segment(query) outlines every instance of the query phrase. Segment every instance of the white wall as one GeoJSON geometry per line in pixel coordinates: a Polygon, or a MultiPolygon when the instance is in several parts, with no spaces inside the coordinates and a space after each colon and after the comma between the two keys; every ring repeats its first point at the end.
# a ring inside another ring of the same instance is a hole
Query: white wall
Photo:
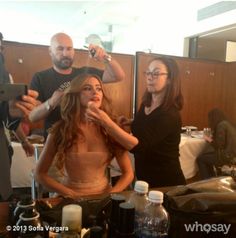
{"type": "Polygon", "coordinates": [[[236,42],[231,41],[227,41],[226,44],[226,57],[225,61],[228,62],[235,62],[236,60],[236,42]]]}
{"type": "Polygon", "coordinates": [[[190,0],[178,1],[156,1],[152,4],[148,4],[149,0],[142,4],[134,7],[142,8],[142,14],[133,25],[132,25],[114,39],[114,51],[125,53],[133,53],[137,51],[142,51],[162,54],[182,56],[183,55],[184,39],[188,30],[192,25],[194,23],[197,16],[197,11],[196,11],[199,1],[190,0]]]}

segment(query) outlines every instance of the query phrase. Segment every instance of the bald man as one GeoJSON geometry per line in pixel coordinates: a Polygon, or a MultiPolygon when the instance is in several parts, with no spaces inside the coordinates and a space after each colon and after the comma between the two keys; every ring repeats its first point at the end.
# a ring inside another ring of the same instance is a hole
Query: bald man
{"type": "Polygon", "coordinates": [[[54,123],[60,119],[60,111],[58,106],[64,89],[76,75],[83,73],[89,73],[98,75],[104,83],[109,82],[122,81],[125,76],[124,72],[120,65],[106,53],[104,49],[98,46],[90,44],[89,51],[95,51],[94,60],[104,62],[105,66],[105,71],[91,67],[86,67],[78,68],[72,67],[74,58],[74,51],[72,39],[66,33],[56,33],[51,39],[49,50],[53,66],[46,70],[36,73],[33,77],[31,83],[31,89],[36,90],[39,94],[38,100],[42,103],[30,113],[29,118],[32,122],[35,122],[45,118],[44,137],[47,138],[47,131],[54,123]]]}

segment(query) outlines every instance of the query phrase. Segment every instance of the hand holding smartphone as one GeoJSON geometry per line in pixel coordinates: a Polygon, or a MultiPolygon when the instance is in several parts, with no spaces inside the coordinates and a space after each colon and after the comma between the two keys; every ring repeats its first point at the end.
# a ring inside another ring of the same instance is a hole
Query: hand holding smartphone
{"type": "Polygon", "coordinates": [[[27,85],[23,84],[0,84],[0,101],[9,101],[15,99],[21,100],[21,96],[26,95],[27,95],[28,88],[27,85]]]}

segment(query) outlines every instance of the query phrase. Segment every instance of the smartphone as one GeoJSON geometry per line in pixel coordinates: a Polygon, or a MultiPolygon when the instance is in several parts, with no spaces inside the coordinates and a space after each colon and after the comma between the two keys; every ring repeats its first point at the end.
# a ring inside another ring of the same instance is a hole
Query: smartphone
{"type": "Polygon", "coordinates": [[[23,95],[27,95],[28,88],[27,85],[23,84],[0,84],[0,101],[8,101],[14,99],[21,99],[22,94],[23,95]]]}

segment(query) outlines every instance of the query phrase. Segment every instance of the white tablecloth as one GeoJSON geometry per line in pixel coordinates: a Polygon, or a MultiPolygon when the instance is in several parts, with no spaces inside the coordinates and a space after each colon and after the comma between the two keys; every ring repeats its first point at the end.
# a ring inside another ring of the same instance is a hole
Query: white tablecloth
{"type": "MultiPolygon", "coordinates": [[[[186,179],[189,179],[195,176],[198,170],[198,167],[196,163],[196,159],[200,154],[203,150],[206,144],[205,140],[202,138],[197,138],[189,137],[182,133],[181,137],[181,141],[179,146],[180,158],[180,162],[182,170],[186,179]]],[[[111,169],[111,176],[116,176],[120,175],[119,168],[117,163],[114,159],[112,162],[112,168],[114,168],[115,169],[111,169]]],[[[132,162],[133,168],[134,166],[134,158],[133,154],[129,153],[130,158],[132,162]]]]}
{"type": "Polygon", "coordinates": [[[203,150],[206,145],[206,141],[202,138],[197,138],[189,137],[183,134],[182,136],[181,134],[181,141],[179,146],[180,156],[180,161],[181,167],[183,171],[184,175],[186,179],[189,179],[195,176],[198,170],[198,167],[196,163],[196,159],[200,154],[203,150]]]}
{"type": "Polygon", "coordinates": [[[34,156],[28,157],[26,156],[25,152],[22,147],[20,143],[11,142],[14,150],[14,154],[12,159],[11,172],[11,178],[12,186],[13,188],[22,187],[30,187],[31,185],[31,174],[32,170],[35,166],[35,161],[34,156]]]}

